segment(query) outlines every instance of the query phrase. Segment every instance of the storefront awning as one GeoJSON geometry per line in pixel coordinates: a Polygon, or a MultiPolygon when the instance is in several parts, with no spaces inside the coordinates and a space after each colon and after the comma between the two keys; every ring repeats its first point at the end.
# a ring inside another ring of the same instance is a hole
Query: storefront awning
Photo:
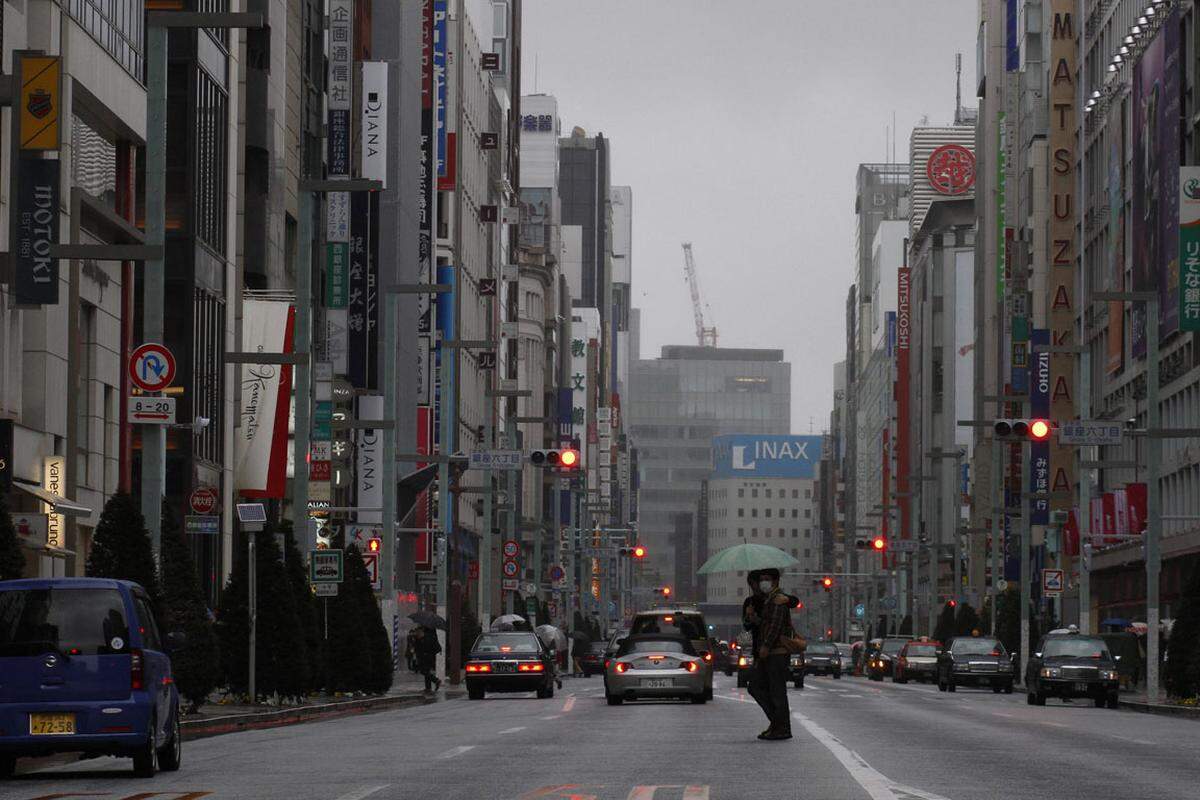
{"type": "Polygon", "coordinates": [[[74,517],[89,517],[93,514],[93,510],[68,499],[57,496],[35,484],[24,481],[18,478],[13,480],[13,486],[31,495],[41,501],[53,507],[54,513],[74,517]]]}

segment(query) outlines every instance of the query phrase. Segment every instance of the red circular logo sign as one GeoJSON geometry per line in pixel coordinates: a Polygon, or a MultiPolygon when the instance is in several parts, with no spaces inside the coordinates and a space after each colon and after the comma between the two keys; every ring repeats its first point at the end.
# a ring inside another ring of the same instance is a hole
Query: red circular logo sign
{"type": "Polygon", "coordinates": [[[973,186],[976,177],[975,166],[975,158],[972,152],[962,145],[948,144],[937,148],[930,156],[927,165],[927,177],[932,188],[938,193],[949,196],[956,196],[966,193],[973,186]]]}
{"type": "Polygon", "coordinates": [[[212,513],[216,509],[218,501],[218,495],[216,490],[211,487],[199,487],[191,492],[189,499],[189,504],[192,511],[198,515],[207,515],[212,513]]]}

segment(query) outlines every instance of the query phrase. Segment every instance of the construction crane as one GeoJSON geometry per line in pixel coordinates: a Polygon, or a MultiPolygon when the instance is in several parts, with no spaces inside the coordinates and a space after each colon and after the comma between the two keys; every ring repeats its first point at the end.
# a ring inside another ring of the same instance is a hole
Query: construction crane
{"type": "Polygon", "coordinates": [[[685,260],[684,266],[686,279],[689,285],[693,307],[697,340],[700,346],[716,347],[718,336],[716,326],[706,327],[704,317],[704,305],[701,300],[697,270],[695,266],[691,242],[686,242],[682,244],[685,260]]]}

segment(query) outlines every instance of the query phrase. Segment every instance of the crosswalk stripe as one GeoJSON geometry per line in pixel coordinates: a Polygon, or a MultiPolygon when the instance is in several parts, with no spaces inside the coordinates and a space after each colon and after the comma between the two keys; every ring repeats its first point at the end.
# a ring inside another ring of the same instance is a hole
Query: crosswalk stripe
{"type": "Polygon", "coordinates": [[[390,784],[385,784],[371,787],[365,787],[340,796],[336,800],[362,800],[390,786],[390,784]]]}

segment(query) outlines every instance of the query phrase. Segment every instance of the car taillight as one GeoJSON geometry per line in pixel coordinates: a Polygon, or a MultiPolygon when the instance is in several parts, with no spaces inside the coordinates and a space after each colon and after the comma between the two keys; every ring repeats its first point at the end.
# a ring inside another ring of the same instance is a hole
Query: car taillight
{"type": "Polygon", "coordinates": [[[604,663],[604,667],[607,671],[611,663],[611,659],[605,659],[604,663]]]}
{"type": "Polygon", "coordinates": [[[545,668],[543,664],[539,662],[535,662],[533,663],[522,663],[518,665],[518,672],[542,672],[545,668]]]}
{"type": "Polygon", "coordinates": [[[738,666],[746,666],[748,662],[746,656],[740,656],[738,659],[738,666]]]}
{"type": "Polygon", "coordinates": [[[711,652],[702,652],[701,655],[705,662],[713,662],[713,656],[711,652]]]}
{"type": "Polygon", "coordinates": [[[131,659],[131,690],[140,690],[144,689],[144,656],[142,650],[138,649],[134,649],[130,651],[131,659]]]}
{"type": "Polygon", "coordinates": [[[627,663],[617,663],[614,670],[618,673],[623,673],[627,671],[628,667],[627,663]]]}
{"type": "Polygon", "coordinates": [[[491,671],[491,664],[466,664],[466,673],[486,673],[491,671]]]}
{"type": "Polygon", "coordinates": [[[696,662],[686,662],[685,667],[688,672],[694,673],[698,671],[699,667],[696,662]]]}

